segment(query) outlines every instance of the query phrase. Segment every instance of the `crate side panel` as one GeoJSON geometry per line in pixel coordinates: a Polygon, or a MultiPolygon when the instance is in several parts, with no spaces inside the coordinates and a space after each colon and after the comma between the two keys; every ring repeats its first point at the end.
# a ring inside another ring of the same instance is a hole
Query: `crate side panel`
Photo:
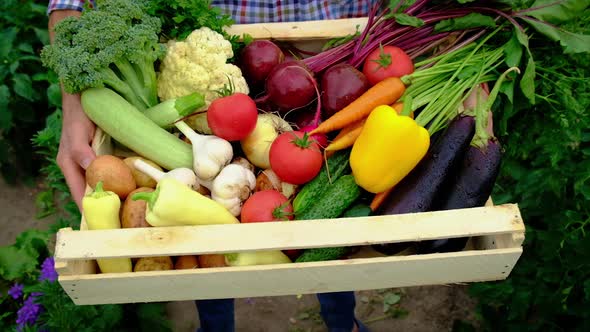
{"type": "Polygon", "coordinates": [[[66,232],[60,235],[55,254],[58,259],[76,259],[153,256],[169,255],[169,256],[247,251],[255,250],[298,249],[319,247],[352,246],[385,243],[402,242],[492,234],[523,232],[524,226],[518,216],[518,208],[513,203],[501,206],[387,216],[378,216],[329,220],[257,223],[221,225],[145,228],[106,230],[78,232],[66,232]]]}
{"type": "Polygon", "coordinates": [[[62,277],[60,281],[75,303],[80,304],[128,303],[135,302],[178,301],[200,299],[233,298],[304,294],[325,292],[374,289],[495,280],[505,279],[523,251],[519,248],[484,251],[477,251],[411,256],[398,256],[296,264],[271,265],[236,268],[223,268],[115,274],[111,275],[73,276],[62,277]]]}
{"type": "Polygon", "coordinates": [[[239,24],[228,27],[224,30],[232,35],[239,35],[248,34],[254,39],[273,39],[287,41],[296,41],[320,39],[328,39],[350,35],[356,33],[358,24],[358,31],[362,32],[368,21],[367,17],[353,18],[318,21],[290,22],[264,23],[246,24],[239,24]]]}

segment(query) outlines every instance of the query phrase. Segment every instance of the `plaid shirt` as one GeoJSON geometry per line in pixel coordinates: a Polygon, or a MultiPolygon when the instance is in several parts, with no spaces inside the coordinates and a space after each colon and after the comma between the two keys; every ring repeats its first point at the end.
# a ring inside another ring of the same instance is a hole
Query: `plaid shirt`
{"type": "MultiPolygon", "coordinates": [[[[346,18],[367,16],[371,6],[377,1],[373,0],[212,0],[212,6],[219,7],[221,11],[230,15],[237,24],[242,24],[268,22],[286,22],[346,18]]],[[[89,1],[94,4],[93,0],[49,0],[48,14],[55,10],[66,9],[71,9],[81,11],[85,2],[89,1]]]]}

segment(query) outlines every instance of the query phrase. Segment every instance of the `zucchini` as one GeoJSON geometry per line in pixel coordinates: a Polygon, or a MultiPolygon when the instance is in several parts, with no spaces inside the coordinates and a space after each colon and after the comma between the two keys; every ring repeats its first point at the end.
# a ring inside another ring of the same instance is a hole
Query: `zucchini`
{"type": "MultiPolygon", "coordinates": [[[[308,209],[296,219],[331,219],[340,217],[361,195],[361,189],[356,183],[353,176],[350,173],[341,177],[328,187],[320,199],[318,200],[308,209]]],[[[314,248],[305,250],[297,259],[296,262],[304,262],[334,260],[338,259],[350,252],[351,247],[333,247],[329,248],[314,248]]]]}
{"type": "Polygon", "coordinates": [[[114,139],[141,156],[151,160],[167,170],[184,167],[192,170],[193,164],[192,146],[185,142],[156,124],[116,92],[107,88],[90,88],[81,93],[81,99],[83,110],[94,123],[114,139]]]}
{"type": "Polygon", "coordinates": [[[163,128],[168,128],[173,127],[175,122],[185,117],[202,108],[206,105],[204,96],[199,93],[194,93],[188,95],[163,101],[158,104],[142,112],[157,125],[163,128]]]}
{"type": "Polygon", "coordinates": [[[327,160],[327,168],[325,164],[320,172],[316,177],[306,184],[302,188],[293,201],[293,208],[295,215],[303,213],[307,209],[323,195],[329,185],[334,183],[338,179],[346,172],[350,172],[349,161],[350,153],[351,149],[347,149],[338,151],[327,160]]]}

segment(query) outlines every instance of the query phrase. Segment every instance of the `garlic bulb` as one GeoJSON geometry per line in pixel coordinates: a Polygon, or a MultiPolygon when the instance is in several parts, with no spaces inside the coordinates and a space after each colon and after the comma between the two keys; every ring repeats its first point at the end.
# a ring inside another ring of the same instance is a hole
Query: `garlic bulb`
{"type": "Polygon", "coordinates": [[[241,165],[237,164],[229,164],[223,168],[219,174],[211,184],[211,198],[225,207],[231,213],[235,216],[239,216],[244,201],[249,198],[256,185],[256,178],[253,172],[241,165]]]}
{"type": "Polygon", "coordinates": [[[223,167],[230,163],[233,157],[233,146],[227,141],[214,135],[202,135],[197,133],[184,122],[180,121],[174,124],[191,142],[193,151],[193,170],[200,181],[211,181],[219,174],[223,167]]]}

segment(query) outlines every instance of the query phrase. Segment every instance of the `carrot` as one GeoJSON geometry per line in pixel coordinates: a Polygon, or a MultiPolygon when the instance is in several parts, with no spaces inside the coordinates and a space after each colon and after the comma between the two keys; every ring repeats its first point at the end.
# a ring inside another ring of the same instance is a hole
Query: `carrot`
{"type": "Polygon", "coordinates": [[[367,118],[361,120],[347,126],[342,129],[339,133],[325,149],[327,151],[334,151],[344,149],[352,146],[357,137],[359,136],[364,124],[367,118]]]}
{"type": "Polygon", "coordinates": [[[381,193],[377,193],[374,197],[370,205],[370,209],[373,211],[376,211],[389,195],[393,189],[393,187],[381,193]]]}
{"type": "MultiPolygon", "coordinates": [[[[403,110],[403,106],[404,106],[403,102],[397,102],[391,105],[390,106],[395,109],[398,114],[401,114],[403,110]]],[[[413,120],[414,118],[414,112],[411,112],[410,116],[413,120]]]]}
{"type": "Polygon", "coordinates": [[[347,106],[330,117],[323,122],[315,129],[310,132],[310,135],[331,132],[343,128],[368,116],[375,107],[382,105],[390,105],[399,99],[405,91],[405,85],[398,77],[390,77],[381,81],[373,86],[347,106]]]}

